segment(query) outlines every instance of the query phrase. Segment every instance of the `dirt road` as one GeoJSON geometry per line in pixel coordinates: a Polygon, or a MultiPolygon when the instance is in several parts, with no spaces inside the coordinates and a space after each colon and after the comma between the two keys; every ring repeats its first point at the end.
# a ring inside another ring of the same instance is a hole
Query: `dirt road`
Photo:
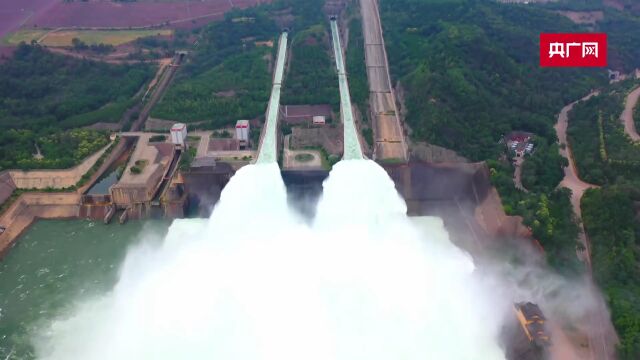
{"type": "Polygon", "coordinates": [[[522,167],[524,162],[524,158],[522,157],[517,157],[515,161],[514,180],[514,184],[516,188],[522,191],[527,192],[529,191],[523,187],[522,182],[522,167]]]}
{"type": "MultiPolygon", "coordinates": [[[[564,177],[560,184],[563,187],[569,188],[572,192],[571,202],[575,213],[578,219],[581,219],[580,202],[585,190],[597,186],[585,182],[580,179],[577,172],[577,168],[573,157],[572,152],[567,140],[568,114],[576,103],[586,100],[598,93],[593,92],[583,98],[564,107],[558,116],[557,124],[554,127],[559,141],[560,147],[559,151],[562,156],[568,159],[569,165],[564,168],[564,177]]],[[[590,252],[586,237],[584,234],[584,228],[580,225],[581,229],[580,240],[586,248],[585,252],[581,257],[588,262],[590,262],[590,252]]]]}
{"type": "Polygon", "coordinates": [[[629,93],[626,99],[625,108],[621,116],[621,119],[624,125],[625,133],[628,134],[631,139],[636,142],[640,141],[640,136],[637,131],[634,121],[633,115],[634,109],[636,106],[640,97],[640,86],[629,93]]]}
{"type": "Polygon", "coordinates": [[[555,128],[560,144],[560,154],[568,159],[569,165],[564,168],[564,177],[559,186],[568,188],[572,191],[571,202],[578,221],[580,229],[579,240],[586,249],[582,252],[578,252],[578,256],[586,262],[589,274],[585,280],[592,291],[597,303],[589,315],[590,323],[587,331],[589,340],[590,360],[608,360],[614,358],[615,346],[617,339],[616,333],[611,322],[606,304],[593,280],[591,273],[591,256],[590,245],[582,224],[580,203],[585,190],[598,186],[582,181],[579,177],[571,149],[567,140],[568,114],[577,102],[586,100],[598,94],[596,90],[583,98],[564,107],[559,114],[555,128]]]}
{"type": "Polygon", "coordinates": [[[388,69],[388,61],[382,31],[378,8],[376,0],[360,0],[365,48],[365,59],[369,83],[371,111],[373,116],[373,126],[375,139],[374,158],[382,160],[387,159],[394,159],[404,161],[408,161],[408,153],[402,129],[398,115],[394,96],[388,69]]]}

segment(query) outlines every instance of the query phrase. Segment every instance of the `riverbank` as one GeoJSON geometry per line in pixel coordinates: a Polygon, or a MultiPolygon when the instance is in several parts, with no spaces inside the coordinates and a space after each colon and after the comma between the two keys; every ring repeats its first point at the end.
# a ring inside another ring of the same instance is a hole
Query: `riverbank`
{"type": "Polygon", "coordinates": [[[78,218],[80,207],[81,195],[77,193],[24,193],[0,216],[0,225],[6,228],[4,232],[0,234],[0,259],[2,259],[15,243],[20,236],[38,219],[67,219],[78,218]]]}

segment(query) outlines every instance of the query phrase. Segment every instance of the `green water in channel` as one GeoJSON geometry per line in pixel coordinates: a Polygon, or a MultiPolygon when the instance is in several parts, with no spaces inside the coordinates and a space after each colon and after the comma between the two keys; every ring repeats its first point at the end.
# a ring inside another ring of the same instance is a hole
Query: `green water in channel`
{"type": "Polygon", "coordinates": [[[170,225],[169,221],[132,221],[124,225],[112,224],[82,220],[43,220],[36,223],[19,239],[16,245],[0,263],[0,360],[11,359],[35,359],[31,341],[35,334],[48,326],[52,320],[59,318],[72,311],[77,302],[106,293],[112,289],[117,280],[119,268],[125,258],[128,249],[143,241],[161,241],[170,225]]]}

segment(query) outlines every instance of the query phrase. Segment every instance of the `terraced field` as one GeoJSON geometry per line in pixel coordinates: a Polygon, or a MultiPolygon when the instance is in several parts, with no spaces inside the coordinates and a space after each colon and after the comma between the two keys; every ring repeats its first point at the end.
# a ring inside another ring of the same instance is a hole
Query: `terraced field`
{"type": "Polygon", "coordinates": [[[58,47],[72,46],[72,39],[76,38],[87,44],[106,44],[116,46],[133,41],[139,38],[158,35],[169,36],[173,34],[173,30],[169,29],[158,29],[156,30],[63,30],[59,31],[37,30],[20,30],[7,36],[4,42],[10,45],[17,45],[21,42],[29,43],[34,40],[45,46],[58,47]]]}

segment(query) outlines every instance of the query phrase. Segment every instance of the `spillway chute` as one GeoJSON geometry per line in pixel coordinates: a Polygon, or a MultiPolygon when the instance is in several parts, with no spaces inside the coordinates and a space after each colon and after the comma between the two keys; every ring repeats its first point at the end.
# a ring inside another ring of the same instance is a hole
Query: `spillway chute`
{"type": "Polygon", "coordinates": [[[267,109],[264,129],[260,141],[257,163],[271,163],[277,161],[277,144],[278,138],[277,133],[280,110],[280,101],[282,84],[286,59],[288,35],[288,31],[283,31],[279,39],[279,43],[276,63],[272,85],[272,89],[267,109]]]}

